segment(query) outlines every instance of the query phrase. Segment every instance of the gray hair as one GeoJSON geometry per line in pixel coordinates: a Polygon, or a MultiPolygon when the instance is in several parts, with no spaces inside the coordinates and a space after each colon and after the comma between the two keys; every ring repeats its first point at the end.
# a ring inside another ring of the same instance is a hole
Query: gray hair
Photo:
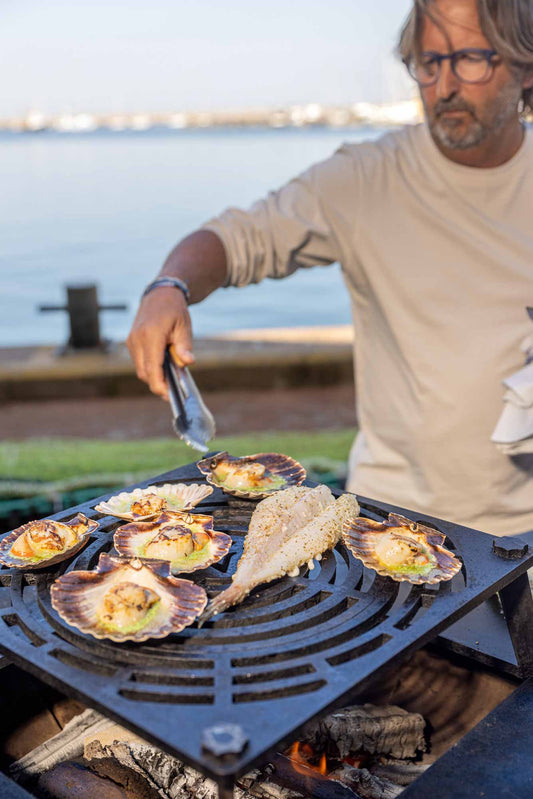
{"type": "MultiPolygon", "coordinates": [[[[481,29],[492,47],[512,69],[533,73],[533,0],[476,0],[481,29]]],[[[404,61],[418,52],[423,19],[426,15],[439,26],[439,19],[432,7],[436,0],[414,0],[414,5],[402,29],[397,49],[399,55],[404,61]]],[[[523,114],[533,113],[533,88],[525,89],[522,94],[523,114]]]]}

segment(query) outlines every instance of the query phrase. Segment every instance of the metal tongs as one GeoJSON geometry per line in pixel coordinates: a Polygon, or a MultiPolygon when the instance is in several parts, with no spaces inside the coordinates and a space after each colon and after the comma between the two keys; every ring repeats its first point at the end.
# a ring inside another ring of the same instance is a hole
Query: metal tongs
{"type": "Polygon", "coordinates": [[[167,347],[163,367],[165,376],[167,381],[174,428],[178,436],[193,448],[203,452],[208,452],[207,442],[215,436],[215,422],[213,416],[204,403],[192,376],[187,368],[178,367],[172,356],[171,349],[167,347]]]}

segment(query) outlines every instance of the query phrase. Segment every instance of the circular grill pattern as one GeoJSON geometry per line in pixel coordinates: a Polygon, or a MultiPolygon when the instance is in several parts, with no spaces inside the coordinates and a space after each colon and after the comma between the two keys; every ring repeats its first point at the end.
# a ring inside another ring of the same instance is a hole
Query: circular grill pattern
{"type": "MultiPolygon", "coordinates": [[[[50,583],[65,570],[95,568],[101,551],[112,551],[113,532],[123,521],[100,515],[86,506],[82,511],[99,520],[101,525],[86,548],[68,563],[42,574],[22,575],[3,570],[0,576],[9,593],[11,613],[4,613],[3,622],[17,627],[17,633],[26,637],[36,646],[45,646],[50,655],[81,670],[107,676],[121,696],[134,700],[214,705],[219,691],[230,692],[234,703],[259,701],[313,692],[326,685],[332,670],[384,645],[391,637],[410,627],[426,612],[438,594],[460,590],[464,584],[465,569],[450,582],[434,586],[418,586],[396,582],[366,569],[340,544],[311,569],[301,567],[299,577],[286,577],[257,588],[239,605],[214,618],[199,630],[196,624],[164,640],[122,644],[94,639],[67,625],[50,606],[50,583]]],[[[214,528],[230,534],[234,543],[223,561],[186,577],[205,588],[210,598],[228,586],[242,551],[243,540],[255,502],[222,498],[218,491],[196,511],[214,515],[214,528]]],[[[370,508],[362,508],[362,515],[383,518],[370,508]]]]}

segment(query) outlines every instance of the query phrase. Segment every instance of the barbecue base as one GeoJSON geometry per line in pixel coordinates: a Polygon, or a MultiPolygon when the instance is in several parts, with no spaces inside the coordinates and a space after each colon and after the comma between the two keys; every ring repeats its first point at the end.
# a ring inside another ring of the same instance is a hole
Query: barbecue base
{"type": "MultiPolygon", "coordinates": [[[[533,560],[523,543],[514,539],[498,539],[437,519],[361,498],[362,515],[382,521],[392,510],[443,531],[447,544],[463,562],[463,569],[449,582],[429,586],[398,583],[367,570],[340,544],[312,569],[302,568],[298,577],[288,577],[259,587],[242,603],[199,628],[195,625],[164,640],[131,645],[99,641],[66,625],[50,606],[50,584],[65,568],[93,569],[101,552],[111,550],[113,533],[122,521],[96,513],[94,506],[106,496],[56,515],[62,521],[80,511],[101,522],[88,546],[71,562],[42,573],[24,574],[10,569],[1,569],[0,648],[16,664],[58,690],[103,713],[213,779],[226,795],[236,778],[267,760],[271,752],[285,748],[305,723],[338,707],[353,704],[399,669],[400,664],[498,591],[521,677],[533,674],[533,604],[526,573],[533,560]],[[231,725],[220,738],[219,725],[231,725]],[[216,749],[208,742],[217,739],[216,749]]],[[[215,516],[215,528],[230,534],[234,541],[231,551],[220,563],[189,576],[213,596],[229,584],[242,550],[243,540],[255,503],[229,498],[217,489],[197,510],[215,516]]],[[[139,486],[176,481],[203,482],[194,464],[145,482],[139,486]]],[[[497,659],[486,662],[497,668],[497,659]]]]}
{"type": "MultiPolygon", "coordinates": [[[[362,699],[377,704],[394,704],[424,716],[430,728],[431,750],[422,756],[421,762],[427,764],[437,761],[467,733],[482,721],[485,716],[515,691],[518,681],[465,662],[453,655],[445,656],[423,649],[414,655],[378,689],[362,699]]],[[[57,733],[66,722],[83,710],[82,706],[50,689],[13,665],[0,672],[2,767],[6,772],[9,764],[57,733]]],[[[522,720],[521,732],[527,736],[527,729],[522,720]]],[[[498,774],[494,774],[495,786],[498,774]]],[[[10,795],[0,792],[1,797],[10,795]]],[[[463,769],[469,768],[465,761],[463,769]]],[[[414,790],[419,780],[412,785],[414,790]]],[[[522,772],[527,768],[524,762],[522,772]]]]}

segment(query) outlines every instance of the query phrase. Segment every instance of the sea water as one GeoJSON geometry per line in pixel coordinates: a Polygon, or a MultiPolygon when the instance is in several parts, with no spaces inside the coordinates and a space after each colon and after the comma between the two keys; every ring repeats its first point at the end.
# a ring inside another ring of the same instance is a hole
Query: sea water
{"type": "MultiPolygon", "coordinates": [[[[137,133],[102,131],[81,135],[48,132],[0,135],[0,172],[3,181],[0,196],[0,346],[49,343],[61,344],[69,337],[66,313],[38,313],[40,304],[63,305],[66,284],[97,283],[101,304],[127,303],[127,312],[102,312],[101,335],[116,341],[126,338],[143,288],[155,276],[168,252],[179,239],[228,206],[246,207],[320,159],[328,158],[343,141],[359,141],[380,136],[381,130],[366,128],[344,130],[303,128],[299,129],[252,129],[154,130],[137,133]]],[[[234,329],[339,324],[350,322],[349,302],[338,265],[301,270],[286,280],[266,280],[261,285],[219,291],[191,310],[195,335],[208,336],[234,329]]]]}

